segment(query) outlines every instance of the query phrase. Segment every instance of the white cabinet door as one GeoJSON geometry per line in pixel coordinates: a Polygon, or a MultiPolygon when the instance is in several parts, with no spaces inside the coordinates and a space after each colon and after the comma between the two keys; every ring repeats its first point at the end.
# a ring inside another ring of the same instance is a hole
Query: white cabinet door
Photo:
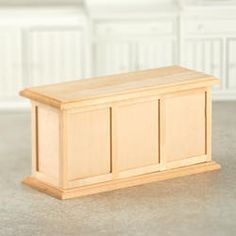
{"type": "MultiPolygon", "coordinates": [[[[184,52],[184,66],[200,71],[213,75],[220,79],[222,79],[222,56],[223,58],[222,51],[222,41],[219,39],[189,39],[184,42],[184,49],[183,54],[184,52]]],[[[221,84],[222,85],[216,86],[216,89],[222,88],[223,80],[221,84]]]]}
{"type": "Polygon", "coordinates": [[[154,68],[171,65],[176,64],[176,55],[175,48],[176,50],[175,42],[171,39],[167,39],[165,40],[156,38],[158,39],[150,41],[144,42],[139,42],[138,44],[137,51],[137,55],[138,61],[136,67],[136,69],[142,70],[147,69],[154,68]]]}
{"type": "Polygon", "coordinates": [[[133,53],[133,43],[128,41],[100,41],[95,44],[95,57],[94,64],[95,74],[96,76],[105,75],[115,74],[118,73],[127,72],[133,69],[132,66],[132,61],[131,61],[133,53]]]}
{"type": "Polygon", "coordinates": [[[36,85],[47,84],[65,81],[70,80],[81,79],[84,75],[85,54],[84,50],[85,46],[83,44],[83,34],[80,28],[74,27],[61,27],[57,28],[49,27],[45,27],[37,29],[39,28],[32,29],[29,33],[29,56],[28,60],[29,72],[29,78],[28,85],[32,86],[36,85]]]}
{"type": "Polygon", "coordinates": [[[227,82],[229,89],[236,89],[236,38],[232,39],[230,39],[227,43],[227,59],[228,63],[227,67],[228,83],[227,82]]]}
{"type": "Polygon", "coordinates": [[[176,63],[175,56],[175,48],[174,43],[171,38],[165,41],[156,39],[151,41],[147,40],[129,40],[125,41],[109,42],[105,41],[96,44],[95,53],[95,62],[94,60],[96,75],[103,75],[119,73],[154,68],[171,65],[176,63]]]}
{"type": "Polygon", "coordinates": [[[13,97],[17,97],[18,93],[22,86],[22,58],[21,51],[22,53],[21,46],[21,33],[20,29],[2,27],[0,30],[0,97],[4,98],[13,97]]]}
{"type": "Polygon", "coordinates": [[[175,35],[174,19],[161,19],[155,20],[139,21],[119,20],[108,23],[101,22],[95,23],[94,31],[96,40],[94,49],[95,57],[93,63],[93,67],[96,75],[104,75],[132,71],[141,70],[169,65],[175,63],[174,41],[175,35]]]}

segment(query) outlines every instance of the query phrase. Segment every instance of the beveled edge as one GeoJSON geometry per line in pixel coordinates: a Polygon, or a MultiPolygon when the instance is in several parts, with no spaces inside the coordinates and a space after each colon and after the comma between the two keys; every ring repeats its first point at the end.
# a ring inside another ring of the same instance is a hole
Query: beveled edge
{"type": "Polygon", "coordinates": [[[114,102],[126,99],[131,97],[132,98],[143,97],[148,96],[159,95],[163,95],[174,92],[192,89],[195,89],[203,87],[210,87],[221,82],[218,79],[212,76],[203,78],[203,80],[188,82],[184,82],[173,85],[166,85],[166,84],[135,89],[130,89],[114,93],[81,98],[75,100],[61,101],[61,100],[32,91],[30,88],[26,88],[18,93],[22,96],[41,103],[48,105],[61,110],[65,110],[72,109],[75,107],[91,105],[96,105],[101,103],[114,102]]]}

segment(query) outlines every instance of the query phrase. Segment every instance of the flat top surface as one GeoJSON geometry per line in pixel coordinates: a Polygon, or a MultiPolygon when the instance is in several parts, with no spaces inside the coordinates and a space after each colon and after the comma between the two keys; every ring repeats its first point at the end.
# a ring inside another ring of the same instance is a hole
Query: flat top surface
{"type": "Polygon", "coordinates": [[[236,102],[219,102],[213,104],[213,159],[222,165],[222,170],[206,173],[133,187],[64,201],[60,201],[30,188],[20,183],[23,178],[30,175],[31,163],[31,156],[30,113],[0,113],[0,128],[1,132],[0,153],[0,184],[1,188],[0,201],[0,236],[117,236],[232,236],[236,235],[236,190],[235,186],[236,174],[236,102]]]}
{"type": "Polygon", "coordinates": [[[120,94],[130,92],[140,91],[152,88],[162,88],[171,87],[184,84],[196,84],[203,81],[211,81],[217,83],[217,80],[212,76],[181,67],[176,66],[162,68],[128,73],[94,78],[67,82],[25,89],[19,93],[23,96],[33,99],[37,98],[37,100],[44,99],[53,100],[60,103],[64,103],[75,102],[88,99],[107,96],[120,94]]]}

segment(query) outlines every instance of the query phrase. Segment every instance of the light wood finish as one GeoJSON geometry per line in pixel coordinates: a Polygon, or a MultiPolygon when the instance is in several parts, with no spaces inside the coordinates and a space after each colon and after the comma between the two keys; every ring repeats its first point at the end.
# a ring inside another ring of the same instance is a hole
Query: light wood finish
{"type": "Polygon", "coordinates": [[[93,99],[94,103],[103,103],[105,98],[107,102],[122,99],[129,94],[136,98],[140,96],[140,92],[143,95],[150,94],[150,89],[160,93],[175,91],[177,86],[181,86],[180,89],[193,88],[201,86],[210,86],[220,82],[212,76],[177,66],[163,68],[143,71],[129,73],[83,80],[67,82],[58,84],[37,87],[23,90],[20,94],[31,99],[62,109],[68,109],[83,104],[82,101],[87,101],[93,99]]]}
{"type": "Polygon", "coordinates": [[[71,181],[78,179],[82,179],[111,173],[110,146],[110,112],[109,108],[105,108],[83,112],[68,114],[68,131],[67,135],[68,149],[68,180],[71,181]]]}
{"type": "Polygon", "coordinates": [[[171,67],[113,76],[46,86],[23,90],[21,94],[32,99],[32,177],[25,179],[25,183],[47,193],[62,199],[69,198],[141,184],[211,170],[220,169],[219,165],[211,161],[211,86],[219,81],[215,78],[201,73],[192,71],[181,67],[171,67]]]}
{"type": "Polygon", "coordinates": [[[205,144],[206,140],[205,135],[205,91],[200,91],[197,93],[180,94],[178,95],[169,97],[165,99],[165,104],[166,114],[165,118],[166,128],[166,156],[167,162],[175,161],[185,159],[194,156],[199,156],[205,154],[205,144]]]}
{"type": "Polygon", "coordinates": [[[38,121],[37,123],[38,111],[37,106],[32,101],[31,108],[31,130],[32,134],[31,138],[32,146],[32,176],[33,174],[33,177],[38,170],[38,143],[37,139],[38,133],[38,121]]]}
{"type": "Polygon", "coordinates": [[[151,164],[148,165],[143,167],[131,169],[124,171],[119,172],[118,177],[120,178],[124,178],[132,176],[140,175],[153,172],[160,171],[160,165],[158,164],[149,165],[151,164]]]}
{"type": "Polygon", "coordinates": [[[119,179],[101,183],[67,190],[53,187],[45,183],[40,181],[33,177],[28,177],[22,181],[23,183],[30,186],[35,189],[48,194],[59,199],[67,199],[79,197],[92,194],[124,188],[140,185],[157,181],[162,181],[175,178],[197,174],[205,172],[213,171],[218,170],[222,167],[218,164],[213,161],[209,161],[211,162],[207,162],[188,166],[169,170],[147,174],[146,175],[130,177],[125,179],[119,179]]]}
{"type": "Polygon", "coordinates": [[[159,123],[159,154],[160,170],[166,170],[166,112],[165,108],[166,108],[165,102],[165,98],[164,100],[163,98],[159,100],[159,117],[158,121],[159,123]]]}
{"type": "Polygon", "coordinates": [[[67,140],[68,134],[67,128],[68,124],[68,114],[65,112],[60,112],[59,117],[59,122],[60,127],[59,140],[60,145],[59,156],[59,186],[65,188],[67,188],[69,184],[68,177],[68,153],[67,155],[68,148],[68,144],[67,140]]]}
{"type": "Polygon", "coordinates": [[[117,178],[119,173],[118,172],[118,166],[117,149],[117,111],[117,106],[114,104],[110,110],[111,132],[111,155],[111,164],[112,178],[115,179],[117,178]]]}
{"type": "Polygon", "coordinates": [[[205,107],[206,121],[205,119],[206,126],[205,131],[206,139],[205,152],[207,155],[207,161],[210,161],[212,158],[212,150],[211,152],[212,146],[211,140],[212,126],[212,121],[211,123],[212,117],[212,101],[211,103],[212,97],[212,93],[210,88],[207,88],[206,92],[205,93],[205,100],[206,102],[205,107]]]}
{"type": "Polygon", "coordinates": [[[37,121],[38,119],[38,169],[39,171],[52,177],[58,178],[58,167],[59,145],[59,120],[58,113],[40,106],[39,108],[38,106],[38,113],[37,111],[38,116],[37,121]]]}
{"type": "Polygon", "coordinates": [[[166,163],[166,169],[171,169],[180,167],[185,166],[192,165],[196,163],[200,163],[208,161],[207,160],[207,155],[201,155],[199,156],[189,157],[184,159],[173,161],[166,163]]]}
{"type": "Polygon", "coordinates": [[[71,188],[75,188],[80,186],[89,185],[101,182],[105,182],[111,180],[112,180],[112,174],[101,174],[99,175],[90,177],[82,178],[80,180],[80,178],[70,181],[69,182],[68,187],[71,188]]]}
{"type": "Polygon", "coordinates": [[[59,112],[55,109],[44,105],[39,106],[39,103],[34,103],[33,106],[32,124],[34,128],[32,137],[33,137],[32,141],[33,163],[32,161],[33,167],[33,174],[39,176],[39,172],[46,180],[46,175],[49,182],[56,185],[58,184],[59,172],[59,115],[58,117],[59,112]]]}
{"type": "Polygon", "coordinates": [[[134,169],[155,164],[159,164],[159,155],[158,150],[159,146],[158,133],[158,101],[156,98],[155,100],[138,102],[134,103],[119,104],[116,109],[116,120],[117,140],[116,138],[117,146],[117,154],[116,152],[118,171],[120,172],[131,169],[134,169]]]}

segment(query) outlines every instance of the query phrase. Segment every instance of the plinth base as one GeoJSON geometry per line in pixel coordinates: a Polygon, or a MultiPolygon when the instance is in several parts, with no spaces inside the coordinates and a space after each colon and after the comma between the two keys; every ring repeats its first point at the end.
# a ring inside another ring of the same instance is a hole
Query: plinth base
{"type": "Polygon", "coordinates": [[[39,191],[60,199],[68,199],[103,192],[110,191],[118,189],[140,185],[157,181],[161,181],[169,179],[201,173],[211,171],[218,170],[221,168],[220,165],[213,161],[209,161],[211,162],[207,162],[201,163],[179,168],[156,172],[151,173],[132,177],[113,180],[96,184],[79,187],[71,189],[63,189],[51,186],[39,180],[34,177],[27,177],[21,182],[39,191]]]}

